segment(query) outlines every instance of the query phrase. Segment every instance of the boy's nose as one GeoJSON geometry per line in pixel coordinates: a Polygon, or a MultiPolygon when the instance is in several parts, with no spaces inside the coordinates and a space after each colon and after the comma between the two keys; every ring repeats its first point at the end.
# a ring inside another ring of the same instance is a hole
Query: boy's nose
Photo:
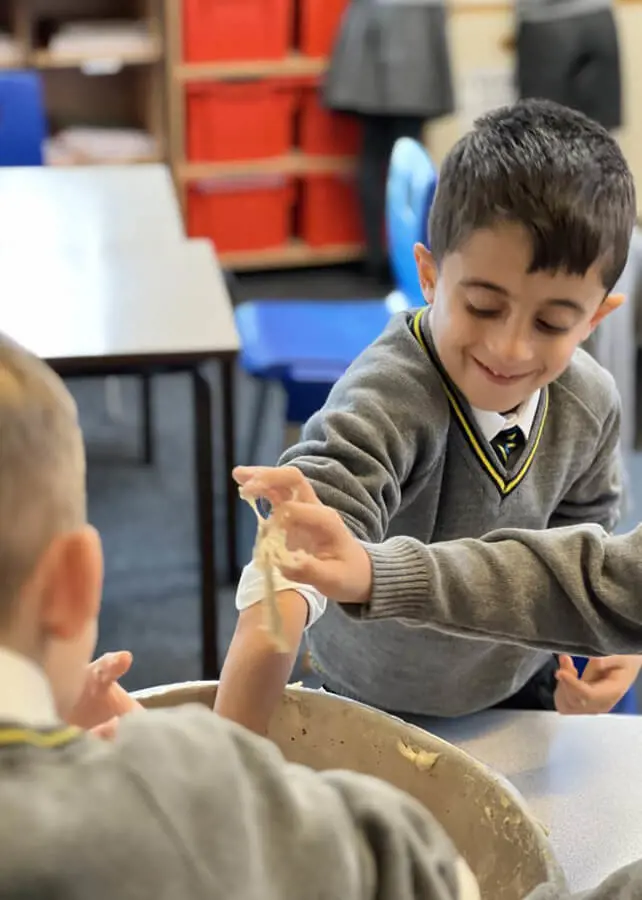
{"type": "Polygon", "coordinates": [[[498,363],[501,362],[508,365],[515,365],[530,362],[533,358],[533,351],[531,341],[520,333],[502,330],[501,332],[492,336],[488,343],[489,349],[498,363]]]}

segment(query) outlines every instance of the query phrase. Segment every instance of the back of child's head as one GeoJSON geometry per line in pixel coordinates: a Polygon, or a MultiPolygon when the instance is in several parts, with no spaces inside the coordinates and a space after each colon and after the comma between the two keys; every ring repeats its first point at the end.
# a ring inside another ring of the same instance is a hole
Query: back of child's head
{"type": "Polygon", "coordinates": [[[0,334],[0,627],[4,627],[11,619],[15,601],[46,548],[57,535],[80,527],[85,524],[86,513],[84,449],[74,401],[57,375],[44,363],[5,336],[0,334]]]}
{"type": "Polygon", "coordinates": [[[519,223],[527,229],[533,244],[531,271],[560,271],[583,276],[594,263],[600,264],[605,292],[614,286],[626,262],[631,234],[636,220],[636,203],[633,177],[617,142],[605,129],[582,114],[546,100],[527,100],[495,111],[478,119],[473,129],[455,144],[443,163],[429,223],[430,247],[438,266],[447,254],[457,251],[475,231],[505,223],[519,223]]]}

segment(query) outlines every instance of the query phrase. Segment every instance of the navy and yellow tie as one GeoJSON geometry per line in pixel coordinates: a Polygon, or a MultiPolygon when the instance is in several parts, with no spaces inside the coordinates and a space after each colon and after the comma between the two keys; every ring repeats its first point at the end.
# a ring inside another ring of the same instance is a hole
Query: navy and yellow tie
{"type": "Polygon", "coordinates": [[[495,438],[491,441],[491,445],[504,465],[507,467],[511,459],[522,450],[525,444],[525,439],[522,430],[517,426],[503,430],[498,433],[495,438]]]}

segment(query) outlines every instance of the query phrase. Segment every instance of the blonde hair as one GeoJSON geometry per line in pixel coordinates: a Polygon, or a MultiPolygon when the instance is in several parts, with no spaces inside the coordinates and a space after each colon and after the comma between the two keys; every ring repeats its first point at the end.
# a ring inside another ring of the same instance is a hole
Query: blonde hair
{"type": "Polygon", "coordinates": [[[83,442],[74,401],[61,380],[46,364],[4,335],[0,334],[0,621],[5,622],[10,616],[17,596],[45,550],[56,535],[82,526],[86,520],[85,463],[83,442]]]}

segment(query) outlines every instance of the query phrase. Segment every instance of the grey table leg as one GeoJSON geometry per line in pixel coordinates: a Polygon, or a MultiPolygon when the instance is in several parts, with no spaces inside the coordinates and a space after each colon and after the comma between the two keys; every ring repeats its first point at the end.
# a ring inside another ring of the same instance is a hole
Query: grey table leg
{"type": "Polygon", "coordinates": [[[195,368],[192,372],[194,415],[194,429],[196,484],[196,496],[201,574],[201,613],[202,669],[203,679],[216,679],[219,674],[218,631],[218,612],[215,557],[214,522],[214,488],[212,430],[212,405],[210,384],[199,369],[195,368]]]}
{"type": "Polygon", "coordinates": [[[223,414],[223,429],[227,519],[226,524],[228,573],[230,582],[234,582],[238,579],[240,571],[239,567],[237,542],[238,520],[238,489],[231,475],[235,462],[235,413],[234,380],[236,359],[224,359],[220,362],[223,414]]]}
{"type": "Polygon", "coordinates": [[[152,465],[154,457],[154,430],[153,409],[152,386],[152,376],[148,373],[142,375],[140,382],[142,407],[142,431],[141,435],[142,441],[142,454],[145,465],[152,465]]]}

